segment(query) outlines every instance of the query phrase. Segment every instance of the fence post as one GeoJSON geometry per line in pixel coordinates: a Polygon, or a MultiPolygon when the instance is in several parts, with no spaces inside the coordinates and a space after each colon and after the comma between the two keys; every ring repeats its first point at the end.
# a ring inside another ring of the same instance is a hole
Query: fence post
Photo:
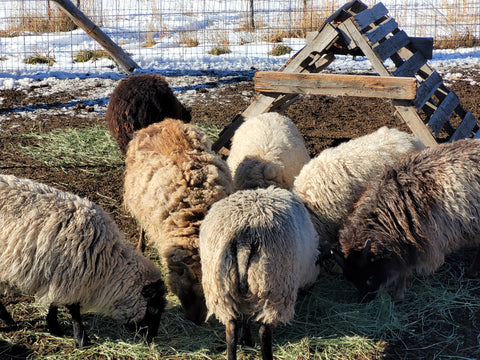
{"type": "Polygon", "coordinates": [[[72,20],[77,25],[83,29],[86,33],[101,45],[124,70],[129,73],[140,67],[115,43],[95,24],[85,15],[69,0],[53,0],[72,20]]]}

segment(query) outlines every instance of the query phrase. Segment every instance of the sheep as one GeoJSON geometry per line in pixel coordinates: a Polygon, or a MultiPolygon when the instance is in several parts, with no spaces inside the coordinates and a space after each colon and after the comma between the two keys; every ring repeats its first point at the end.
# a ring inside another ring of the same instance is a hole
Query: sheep
{"type": "MultiPolygon", "coordinates": [[[[164,307],[166,290],[160,269],[152,262],[137,251],[127,242],[115,223],[101,207],[92,202],[71,193],[61,191],[47,185],[9,175],[0,175],[0,292],[13,289],[27,295],[35,296],[37,302],[50,305],[46,320],[49,331],[57,336],[62,333],[57,317],[58,305],[65,305],[71,314],[74,336],[80,347],[90,343],[82,322],[81,313],[90,312],[99,313],[130,324],[136,324],[147,331],[147,338],[150,342],[156,334],[164,307]]],[[[8,324],[15,324],[3,305],[0,305],[0,318],[8,324]]]]}
{"type": "MultiPolygon", "coordinates": [[[[288,323],[294,317],[294,306],[298,290],[307,288],[313,285],[319,272],[316,262],[318,254],[318,236],[307,211],[302,202],[288,190],[271,186],[266,188],[239,190],[228,197],[219,201],[212,206],[201,225],[199,243],[201,264],[203,273],[202,281],[209,317],[215,314],[216,318],[226,326],[227,355],[229,360],[236,359],[237,334],[239,329],[238,319],[253,316],[260,324],[259,335],[263,359],[272,359],[272,336],[274,327],[281,323],[288,323]]],[[[244,329],[249,343],[249,327],[247,322],[244,329]]]]}
{"type": "Polygon", "coordinates": [[[310,159],[302,137],[295,125],[290,119],[275,112],[270,112],[247,118],[236,131],[232,140],[230,152],[226,162],[231,170],[235,190],[260,187],[266,187],[274,185],[287,189],[291,188],[295,177],[300,171],[303,165],[307,163],[310,159]]]}
{"type": "Polygon", "coordinates": [[[124,186],[124,201],[126,209],[138,222],[145,231],[148,239],[158,251],[163,264],[168,270],[168,284],[172,292],[178,296],[187,318],[198,324],[202,322],[206,313],[206,309],[201,282],[201,270],[198,252],[198,239],[199,227],[210,206],[215,202],[229,195],[233,190],[231,175],[226,163],[211,150],[211,143],[203,131],[195,125],[182,123],[180,120],[166,119],[160,123],[153,124],[137,132],[127,148],[124,186]]]}
{"type": "MultiPolygon", "coordinates": [[[[468,245],[480,245],[480,219],[480,140],[465,139],[439,145],[411,155],[388,167],[377,177],[371,180],[340,233],[339,238],[343,254],[335,254],[346,278],[354,283],[360,293],[360,300],[369,301],[373,299],[381,286],[393,285],[392,299],[400,302],[403,298],[407,283],[414,272],[431,274],[442,265],[446,255],[468,245]]],[[[478,277],[480,268],[480,252],[478,252],[467,274],[472,277],[478,277]]]]}
{"type": "Polygon", "coordinates": [[[394,129],[390,129],[384,126],[372,133],[356,138],[332,148],[328,148],[324,150],[306,164],[295,179],[292,190],[316,216],[313,217],[314,223],[320,236],[320,242],[333,245],[338,245],[338,231],[348,215],[352,211],[354,203],[360,196],[366,185],[367,180],[381,171],[385,165],[391,164],[406,154],[424,149],[423,143],[416,136],[394,129]]]}
{"type": "Polygon", "coordinates": [[[128,142],[132,139],[134,131],[141,129],[153,123],[161,121],[166,117],[177,118],[182,120],[187,123],[191,121],[191,116],[190,111],[181,104],[174,94],[164,77],[157,74],[139,74],[137,75],[132,75],[120,81],[111,96],[106,113],[106,120],[110,131],[116,140],[122,153],[125,155],[128,142]]]}

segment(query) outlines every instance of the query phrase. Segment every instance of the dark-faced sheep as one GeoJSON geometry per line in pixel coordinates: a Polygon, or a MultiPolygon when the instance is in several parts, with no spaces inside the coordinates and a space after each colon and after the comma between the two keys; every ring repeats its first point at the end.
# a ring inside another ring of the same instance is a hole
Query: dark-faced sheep
{"type": "Polygon", "coordinates": [[[230,172],[225,162],[211,150],[211,143],[203,131],[195,125],[185,124],[181,120],[166,119],[162,122],[154,124],[137,132],[129,145],[126,158],[124,201],[127,209],[137,220],[146,233],[148,239],[158,250],[163,263],[168,270],[168,283],[171,290],[180,299],[187,318],[199,324],[205,319],[206,310],[201,281],[202,275],[198,250],[198,237],[200,224],[211,205],[217,201],[229,195],[232,191],[232,182],[230,172]]]}
{"type": "Polygon", "coordinates": [[[111,96],[106,113],[106,119],[110,131],[115,138],[123,154],[125,155],[128,143],[132,139],[134,131],[144,128],[153,123],[159,122],[166,118],[173,118],[180,119],[187,123],[191,120],[190,111],[183,106],[176,97],[164,77],[154,74],[141,74],[137,75],[132,75],[120,81],[111,96]]]}
{"type": "MultiPolygon", "coordinates": [[[[200,226],[200,253],[203,275],[202,281],[209,317],[213,314],[226,326],[227,356],[229,360],[236,359],[237,336],[240,318],[252,317],[261,324],[259,334],[263,359],[272,359],[272,335],[274,327],[279,324],[288,322],[294,317],[294,307],[298,290],[312,285],[316,280],[319,268],[316,263],[318,254],[318,237],[306,209],[301,201],[289,191],[271,186],[267,188],[240,190],[213,205],[200,226]]],[[[247,327],[245,333],[250,334],[247,327]]]]}
{"type": "Polygon", "coordinates": [[[231,170],[235,190],[262,187],[273,185],[287,189],[291,188],[295,177],[310,159],[302,137],[295,125],[290,119],[275,112],[271,112],[248,118],[244,122],[236,131],[232,140],[231,149],[226,162],[231,170]]]}
{"type": "Polygon", "coordinates": [[[416,136],[398,130],[381,127],[377,131],[324,150],[304,166],[295,180],[292,190],[316,215],[313,219],[320,236],[320,241],[337,245],[338,231],[365,188],[367,181],[372,177],[377,175],[385,166],[393,163],[404,155],[426,148],[416,136]]]}
{"type": "MultiPolygon", "coordinates": [[[[480,244],[480,140],[466,139],[429,148],[400,160],[371,181],[340,233],[339,239],[345,259],[339,254],[335,255],[343,269],[345,277],[354,283],[359,290],[361,300],[371,300],[382,285],[394,284],[392,296],[394,300],[402,300],[408,280],[414,272],[432,273],[442,265],[446,255],[464,246],[480,244]]],[[[478,276],[480,266],[480,252],[476,257],[469,271],[470,276],[478,276]]]]}
{"type": "MultiPolygon", "coordinates": [[[[162,280],[162,274],[157,266],[127,243],[114,222],[98,205],[72,194],[26,179],[22,179],[9,175],[0,175],[0,292],[11,288],[24,294],[35,296],[37,301],[50,306],[47,318],[47,325],[51,333],[60,335],[61,329],[57,319],[57,305],[66,305],[72,317],[74,336],[81,347],[89,343],[88,338],[84,329],[80,314],[84,312],[99,313],[127,323],[135,323],[147,330],[147,337],[150,341],[157,333],[161,315],[164,309],[166,288],[162,280]]],[[[0,317],[9,324],[14,321],[1,305],[0,317]]]]}

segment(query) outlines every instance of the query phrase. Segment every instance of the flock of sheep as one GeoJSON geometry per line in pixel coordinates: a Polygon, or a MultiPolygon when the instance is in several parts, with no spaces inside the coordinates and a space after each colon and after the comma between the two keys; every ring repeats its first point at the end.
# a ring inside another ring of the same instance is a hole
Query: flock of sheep
{"type": "MultiPolygon", "coordinates": [[[[0,290],[12,288],[48,305],[47,326],[52,334],[62,333],[57,318],[57,307],[64,304],[71,314],[76,341],[81,347],[89,343],[80,314],[86,312],[100,313],[137,326],[150,342],[156,334],[166,303],[165,296],[167,291],[160,268],[141,253],[146,240],[157,249],[167,276],[168,289],[178,296],[186,317],[199,325],[213,315],[226,326],[227,359],[235,359],[238,341],[251,346],[250,320],[259,322],[259,340],[263,359],[273,359],[272,340],[274,327],[292,321],[297,293],[314,285],[321,275],[321,263],[327,257],[334,258],[345,277],[357,287],[362,301],[372,299],[381,286],[393,285],[392,298],[401,300],[409,280],[415,272],[433,272],[443,263],[445,255],[463,246],[477,243],[480,226],[480,140],[466,139],[427,148],[413,135],[383,127],[373,133],[325,150],[315,157],[310,159],[301,135],[291,120],[276,113],[266,113],[245,120],[233,137],[229,154],[226,160],[211,150],[211,144],[203,130],[191,123],[190,112],[180,104],[164,79],[156,75],[133,75],[119,83],[112,96],[107,112],[107,121],[125,156],[124,205],[141,228],[138,249],[126,241],[114,221],[97,205],[87,200],[42,184],[8,175],[0,175],[0,290]]],[[[0,302],[0,318],[10,325],[15,322],[0,302]]],[[[478,254],[468,274],[478,276],[480,259],[478,254]]]]}

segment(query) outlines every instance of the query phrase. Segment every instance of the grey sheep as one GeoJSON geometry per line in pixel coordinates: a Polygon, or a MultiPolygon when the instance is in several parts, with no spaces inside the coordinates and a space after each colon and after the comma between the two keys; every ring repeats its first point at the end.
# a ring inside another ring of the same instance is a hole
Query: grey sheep
{"type": "Polygon", "coordinates": [[[168,284],[170,289],[180,300],[187,318],[198,324],[205,319],[206,309],[201,282],[202,274],[198,252],[198,238],[200,225],[205,215],[212,204],[233,192],[230,172],[226,163],[211,150],[211,143],[203,131],[197,126],[172,119],[166,119],[160,123],[153,124],[137,132],[127,148],[124,190],[124,200],[126,208],[145,231],[148,240],[158,251],[163,264],[168,270],[168,284]]]}
{"type": "Polygon", "coordinates": [[[135,131],[144,128],[153,123],[161,121],[165,118],[175,118],[180,119],[187,123],[191,121],[190,111],[182,105],[175,95],[163,76],[156,74],[139,74],[137,75],[132,75],[120,81],[110,97],[109,104],[106,113],[106,120],[110,131],[116,140],[122,153],[125,154],[129,142],[132,138],[135,131]]]}
{"type": "MultiPolygon", "coordinates": [[[[336,253],[336,257],[343,269],[345,277],[351,281],[359,290],[361,300],[372,300],[381,286],[393,284],[393,300],[402,300],[408,281],[414,272],[432,273],[442,265],[446,255],[462,247],[480,244],[480,140],[465,139],[429,148],[400,160],[371,181],[340,233],[339,241],[344,255],[336,253]]],[[[476,257],[467,274],[478,278],[480,267],[480,251],[476,257]]]]}
{"type": "MultiPolygon", "coordinates": [[[[259,334],[263,359],[272,359],[272,336],[274,327],[281,323],[289,322],[294,317],[294,307],[298,290],[311,286],[315,281],[319,272],[317,262],[318,250],[318,237],[306,209],[301,201],[288,190],[272,186],[267,188],[240,190],[213,205],[200,226],[200,256],[203,274],[202,282],[209,316],[213,314],[226,326],[227,356],[229,360],[236,359],[237,336],[240,318],[252,317],[261,324],[259,334]]],[[[248,322],[244,331],[249,335],[248,322]]],[[[251,342],[247,335],[246,341],[251,342]]]]}
{"type": "MultiPolygon", "coordinates": [[[[34,181],[9,175],[0,175],[0,292],[11,288],[27,295],[33,295],[39,303],[50,305],[47,317],[47,326],[52,334],[62,334],[57,318],[57,306],[66,305],[72,317],[74,336],[80,346],[88,345],[89,341],[82,322],[80,313],[89,312],[99,313],[129,324],[136,324],[147,331],[147,337],[150,341],[157,333],[161,315],[164,309],[166,289],[159,268],[125,241],[114,221],[99,206],[88,200],[34,181]]],[[[1,303],[0,317],[9,324],[15,323],[1,303]]]]}

